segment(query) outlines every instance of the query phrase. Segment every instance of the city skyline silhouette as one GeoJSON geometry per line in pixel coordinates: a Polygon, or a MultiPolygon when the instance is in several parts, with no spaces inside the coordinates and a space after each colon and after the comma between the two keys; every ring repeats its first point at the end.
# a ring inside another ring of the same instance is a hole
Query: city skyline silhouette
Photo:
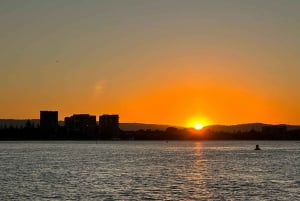
{"type": "MultiPolygon", "coordinates": [[[[211,125],[199,128],[197,124],[191,128],[175,127],[170,125],[163,129],[155,129],[155,125],[150,125],[153,127],[146,127],[143,129],[121,129],[118,114],[103,114],[98,116],[87,114],[74,114],[65,118],[62,124],[58,121],[59,111],[42,110],[40,113],[40,118],[37,122],[33,120],[27,120],[21,125],[13,125],[14,120],[6,121],[0,119],[0,140],[300,140],[300,125],[285,125],[287,124],[272,125],[257,123],[229,126],[215,125],[211,125]]],[[[139,124],[135,124],[137,127],[139,124]]]]}

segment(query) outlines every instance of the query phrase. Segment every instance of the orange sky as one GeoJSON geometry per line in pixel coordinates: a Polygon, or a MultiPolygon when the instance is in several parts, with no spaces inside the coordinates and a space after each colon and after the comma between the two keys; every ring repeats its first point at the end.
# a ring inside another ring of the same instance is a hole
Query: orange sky
{"type": "Polygon", "coordinates": [[[121,122],[136,122],[190,126],[198,121],[203,124],[233,124],[255,122],[300,124],[300,98],[299,87],[300,63],[299,59],[300,51],[299,35],[300,5],[299,1],[286,1],[284,5],[277,1],[249,1],[245,2],[229,1],[134,1],[84,1],[75,0],[70,3],[54,0],[44,2],[26,3],[22,1],[0,2],[0,24],[2,28],[0,39],[2,46],[0,53],[0,118],[39,118],[39,110],[58,110],[60,119],[75,113],[87,113],[98,115],[105,113],[119,113],[121,122]]]}

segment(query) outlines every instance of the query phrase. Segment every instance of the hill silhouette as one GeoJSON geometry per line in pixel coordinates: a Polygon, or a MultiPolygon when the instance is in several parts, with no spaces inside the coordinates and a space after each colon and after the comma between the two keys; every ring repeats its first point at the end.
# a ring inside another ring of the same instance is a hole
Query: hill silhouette
{"type": "MultiPolygon", "coordinates": [[[[207,130],[219,132],[221,131],[224,132],[234,133],[235,132],[248,132],[252,130],[254,131],[258,131],[258,132],[262,131],[262,128],[266,126],[270,126],[274,124],[255,123],[248,123],[246,124],[228,125],[212,125],[204,127],[205,130],[207,130]]],[[[298,125],[294,125],[280,124],[287,126],[287,130],[293,130],[300,129],[300,126],[298,125]]]]}

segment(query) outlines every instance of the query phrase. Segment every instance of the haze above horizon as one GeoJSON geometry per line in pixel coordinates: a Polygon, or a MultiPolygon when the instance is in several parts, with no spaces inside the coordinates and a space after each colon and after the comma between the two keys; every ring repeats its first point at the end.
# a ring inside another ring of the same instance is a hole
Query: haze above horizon
{"type": "Polygon", "coordinates": [[[138,122],[182,126],[218,124],[229,125],[252,122],[300,124],[300,95],[299,91],[300,57],[300,1],[294,0],[239,1],[227,0],[204,1],[188,0],[143,1],[129,0],[118,1],[42,0],[2,0],[0,4],[0,23],[1,27],[0,38],[0,118],[39,118],[39,110],[59,110],[59,119],[77,113],[87,113],[94,114],[119,113],[121,122],[138,122]]]}

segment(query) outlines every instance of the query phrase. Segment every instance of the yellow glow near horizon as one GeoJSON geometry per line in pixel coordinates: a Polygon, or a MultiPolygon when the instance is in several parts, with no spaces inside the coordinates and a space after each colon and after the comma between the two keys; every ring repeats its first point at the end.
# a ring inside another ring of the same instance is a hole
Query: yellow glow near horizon
{"type": "Polygon", "coordinates": [[[195,117],[196,118],[193,118],[187,121],[187,122],[186,126],[190,128],[193,128],[197,130],[200,130],[205,126],[209,125],[209,121],[203,118],[199,118],[195,117]]]}
{"type": "Polygon", "coordinates": [[[203,127],[204,126],[200,123],[198,123],[194,125],[194,129],[199,130],[201,130],[203,127]]]}

